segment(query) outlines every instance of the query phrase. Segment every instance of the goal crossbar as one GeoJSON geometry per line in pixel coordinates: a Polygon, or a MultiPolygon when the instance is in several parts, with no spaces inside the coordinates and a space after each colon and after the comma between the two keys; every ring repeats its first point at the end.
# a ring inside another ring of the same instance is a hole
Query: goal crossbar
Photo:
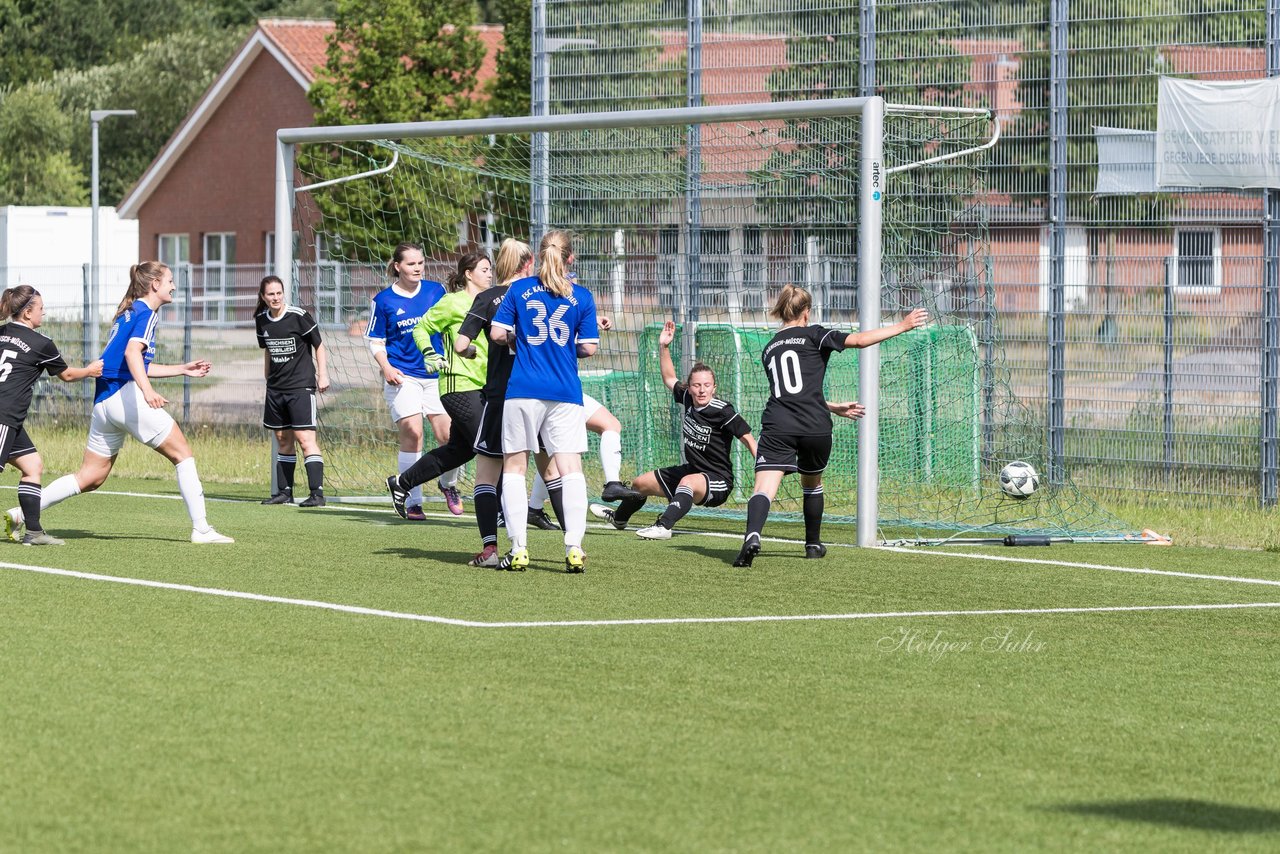
{"type": "MultiPolygon", "coordinates": [[[[412,138],[462,137],[495,134],[534,134],[542,139],[544,156],[541,164],[532,164],[531,185],[548,182],[545,141],[550,133],[593,129],[673,126],[760,120],[780,120],[828,117],[860,117],[862,144],[859,151],[858,254],[859,329],[866,330],[880,328],[883,203],[888,172],[883,161],[884,118],[887,111],[897,112],[906,105],[887,105],[881,97],[858,97],[731,105],[428,122],[353,125],[279,129],[276,137],[275,234],[291,235],[295,191],[294,182],[294,147],[299,144],[355,142],[412,138]]],[[[867,410],[858,427],[857,494],[857,545],[875,546],[878,531],[880,359],[877,345],[862,350],[859,361],[859,398],[867,410]]],[[[274,265],[287,293],[294,293],[292,240],[276,239],[274,265]]],[[[990,116],[989,110],[978,108],[910,106],[912,112],[990,116]]]]}

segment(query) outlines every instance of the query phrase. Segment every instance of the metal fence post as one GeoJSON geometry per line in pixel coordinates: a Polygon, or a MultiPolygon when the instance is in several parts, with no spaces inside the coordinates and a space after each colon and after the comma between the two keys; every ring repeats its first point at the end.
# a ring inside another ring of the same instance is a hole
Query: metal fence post
{"type": "MultiPolygon", "coordinates": [[[[192,358],[193,288],[193,281],[192,266],[189,262],[180,266],[185,280],[183,284],[184,308],[183,363],[189,362],[192,358]]],[[[190,392],[191,378],[184,374],[183,381],[183,396],[182,419],[183,423],[188,423],[190,416],[190,392]]]]}
{"type": "MultiPolygon", "coordinates": [[[[1270,189],[1264,191],[1264,257],[1261,302],[1261,331],[1260,472],[1259,497],[1262,507],[1274,507],[1278,499],[1278,480],[1280,476],[1280,190],[1270,189]]],[[[1266,54],[1268,78],[1280,75],[1280,0],[1267,0],[1266,54]]]]}
{"type": "Polygon", "coordinates": [[[1066,146],[1068,130],[1068,50],[1069,0],[1052,0],[1050,7],[1050,100],[1049,123],[1050,144],[1049,225],[1050,248],[1049,307],[1047,322],[1048,367],[1047,410],[1047,476],[1050,483],[1061,483],[1065,476],[1065,280],[1066,270],[1065,247],[1067,207],[1067,157],[1066,146]]]}
{"type": "MultiPolygon", "coordinates": [[[[687,126],[685,206],[687,239],[685,259],[687,304],[684,308],[686,321],[682,326],[681,373],[687,373],[694,363],[696,344],[696,328],[700,315],[701,253],[701,223],[702,219],[701,198],[701,124],[693,123],[687,126]]],[[[701,0],[689,0],[687,12],[688,65],[686,79],[686,107],[702,106],[702,17],[701,0]]]]}
{"type": "Polygon", "coordinates": [[[1174,278],[1176,271],[1170,261],[1165,259],[1165,273],[1163,315],[1164,344],[1163,349],[1163,456],[1166,486],[1171,485],[1174,459],[1174,373],[1175,319],[1174,278]]]}
{"type": "MultiPolygon", "coordinates": [[[[87,364],[99,355],[92,352],[93,328],[98,319],[93,316],[92,295],[92,266],[89,262],[82,265],[83,277],[82,349],[83,363],[87,364]]],[[[93,402],[95,383],[90,379],[85,379],[81,383],[86,415],[91,414],[93,402]]]]}

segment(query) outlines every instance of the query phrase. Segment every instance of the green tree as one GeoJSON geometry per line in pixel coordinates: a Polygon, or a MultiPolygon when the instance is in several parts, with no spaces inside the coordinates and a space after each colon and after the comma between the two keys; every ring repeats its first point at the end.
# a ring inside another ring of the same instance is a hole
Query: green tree
{"type": "Polygon", "coordinates": [[[0,205],[84,205],[87,201],[84,176],[72,162],[68,150],[72,122],[49,93],[21,90],[6,97],[0,107],[0,205]]]}
{"type": "MultiPolygon", "coordinates": [[[[472,29],[474,6],[461,0],[426,3],[417,0],[339,0],[326,62],[308,96],[317,109],[317,125],[371,124],[472,118],[482,113],[477,73],[485,52],[482,42],[472,29]]],[[[386,259],[393,244],[408,238],[432,247],[456,246],[457,223],[482,205],[472,173],[481,150],[477,142],[418,140],[404,144],[402,155],[408,162],[388,175],[343,183],[313,194],[334,249],[352,260],[386,259]],[[444,160],[460,167],[448,173],[449,187],[420,184],[424,168],[429,175],[433,160],[444,160]]],[[[367,144],[352,144],[344,151],[338,147],[303,146],[298,161],[303,172],[323,180],[350,175],[353,161],[384,162],[389,153],[367,144]]]]}

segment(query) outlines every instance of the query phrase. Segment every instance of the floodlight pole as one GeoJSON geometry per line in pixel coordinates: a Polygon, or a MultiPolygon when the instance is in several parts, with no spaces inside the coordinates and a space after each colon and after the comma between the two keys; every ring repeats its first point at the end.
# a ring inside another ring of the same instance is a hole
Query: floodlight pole
{"type": "Polygon", "coordinates": [[[91,245],[90,300],[90,315],[86,320],[89,326],[89,351],[85,359],[96,358],[99,353],[100,333],[100,285],[99,262],[99,125],[101,121],[110,116],[136,117],[136,110],[94,110],[90,112],[91,127],[91,245]]]}

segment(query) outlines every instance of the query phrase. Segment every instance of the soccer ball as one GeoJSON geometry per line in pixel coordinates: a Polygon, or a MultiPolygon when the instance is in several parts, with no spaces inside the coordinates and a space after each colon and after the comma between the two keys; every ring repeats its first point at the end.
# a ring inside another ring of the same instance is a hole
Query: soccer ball
{"type": "Polygon", "coordinates": [[[1025,499],[1035,492],[1039,484],[1038,474],[1030,464],[1022,461],[1013,461],[1004,466],[999,473],[999,480],[1001,488],[1006,495],[1015,499],[1025,499]]]}

